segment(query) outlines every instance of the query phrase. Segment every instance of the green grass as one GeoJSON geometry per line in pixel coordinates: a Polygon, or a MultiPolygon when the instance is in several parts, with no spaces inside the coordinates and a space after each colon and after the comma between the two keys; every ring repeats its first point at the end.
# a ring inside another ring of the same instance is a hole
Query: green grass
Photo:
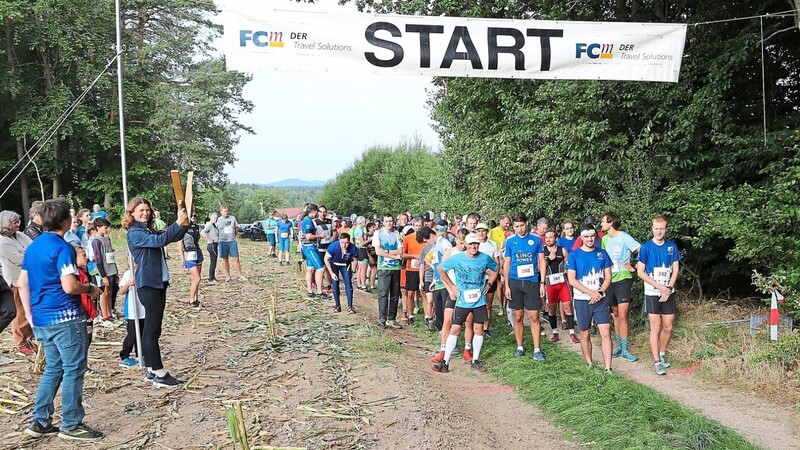
{"type": "MultiPolygon", "coordinates": [[[[540,407],[559,425],[576,433],[576,438],[583,443],[591,443],[594,448],[609,449],[666,449],[670,448],[693,449],[757,449],[733,431],[671,400],[657,391],[618,375],[605,375],[601,369],[587,369],[581,355],[543,341],[548,360],[545,364],[533,362],[529,351],[524,358],[514,358],[513,351],[515,344],[513,336],[497,334],[485,342],[482,355],[493,377],[506,384],[516,386],[522,399],[540,407]]],[[[494,328],[496,332],[501,331],[501,325],[494,328]]],[[[526,329],[526,340],[529,335],[526,329]]]]}
{"type": "Polygon", "coordinates": [[[401,345],[396,342],[389,336],[380,331],[372,332],[353,341],[351,344],[354,350],[364,353],[368,353],[382,355],[402,355],[405,351],[401,345]]]}

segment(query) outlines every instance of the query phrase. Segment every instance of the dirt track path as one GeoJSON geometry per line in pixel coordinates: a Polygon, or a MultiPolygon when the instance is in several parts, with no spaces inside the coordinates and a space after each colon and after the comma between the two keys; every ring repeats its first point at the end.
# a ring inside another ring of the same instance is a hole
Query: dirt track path
{"type": "MultiPolygon", "coordinates": [[[[376,331],[368,304],[375,303],[365,297],[358,300],[359,314],[330,314],[330,303],[305,301],[298,293],[304,292],[295,271],[264,257],[264,243],[244,242],[242,246],[242,264],[250,281],[201,287],[202,309],[190,310],[183,301],[189,280],[174,258],[170,263],[173,284],[169,291],[162,344],[167,369],[188,382],[182,389],[158,390],[142,382],[140,372],[117,366],[118,343],[124,336],[123,327],[96,330],[89,363],[94,372],[86,377],[84,400],[87,412],[86,423],[106,433],[106,439],[85,448],[138,449],[232,448],[224,407],[237,400],[242,404],[251,444],[319,448],[382,448],[415,449],[480,448],[505,449],[578,447],[575,443],[560,439],[564,432],[550,424],[538,409],[521,401],[510,387],[491,383],[488,376],[471,373],[465,365],[454,363],[454,371],[444,377],[428,369],[429,356],[410,331],[376,331]],[[355,354],[351,348],[354,340],[371,338],[403,341],[403,355],[355,354]],[[266,322],[268,298],[276,292],[281,339],[268,343],[266,322]]],[[[21,433],[30,422],[30,408],[21,408],[18,415],[0,414],[0,448],[70,449],[76,446],[56,438],[32,439],[21,433]]],[[[29,372],[31,361],[19,358],[17,363],[0,369],[0,389],[10,387],[32,403],[38,378],[29,372]]],[[[61,422],[57,411],[54,422],[61,422]]]]}

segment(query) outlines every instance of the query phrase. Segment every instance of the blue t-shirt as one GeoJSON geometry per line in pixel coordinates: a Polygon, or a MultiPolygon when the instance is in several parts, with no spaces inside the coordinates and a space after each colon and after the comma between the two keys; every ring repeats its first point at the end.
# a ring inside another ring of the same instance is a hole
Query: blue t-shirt
{"type": "Polygon", "coordinates": [[[357,259],[358,254],[358,250],[352,242],[348,245],[348,250],[344,252],[338,239],[329,245],[326,252],[331,255],[330,261],[332,265],[349,267],[352,262],[357,259]]]}
{"type": "Polygon", "coordinates": [[[102,217],[103,218],[108,219],[107,213],[106,212],[101,210],[102,211],[94,212],[90,213],[91,220],[92,219],[94,219],[102,217]]]}
{"type": "Polygon", "coordinates": [[[33,325],[40,327],[49,326],[73,320],[84,319],[84,314],[79,295],[72,295],[64,292],[61,282],[61,276],[68,275],[78,276],[76,260],[76,253],[72,246],[56,233],[44,232],[41,236],[30,244],[26,250],[21,268],[27,272],[30,291],[30,302],[33,325]]]}
{"type": "Polygon", "coordinates": [[[277,222],[277,227],[278,237],[283,239],[290,238],[291,236],[292,223],[289,221],[284,222],[283,220],[277,222]]]}
{"type": "Polygon", "coordinates": [[[529,233],[522,237],[516,234],[506,239],[504,257],[510,259],[509,277],[516,280],[538,282],[539,280],[538,255],[544,253],[544,249],[541,238],[533,234],[529,233]]]}
{"type": "Polygon", "coordinates": [[[623,266],[624,262],[630,262],[631,253],[639,248],[641,244],[625,232],[621,231],[614,237],[607,233],[601,240],[603,249],[607,251],[612,261],[612,283],[626,279],[633,278],[632,273],[623,266]]]}
{"type": "Polygon", "coordinates": [[[303,245],[313,245],[315,241],[310,241],[306,239],[306,234],[316,234],[316,225],[313,219],[309,216],[307,216],[302,219],[300,226],[300,240],[303,245]]]}
{"type": "MultiPolygon", "coordinates": [[[[586,251],[581,248],[569,253],[565,269],[575,271],[575,277],[583,286],[595,291],[599,290],[604,282],[604,269],[612,267],[612,262],[608,254],[605,250],[596,247],[590,251],[586,251]]],[[[575,288],[573,296],[575,300],[590,300],[589,295],[575,288]]]]}
{"type": "MultiPolygon", "coordinates": [[[[676,244],[671,240],[667,240],[661,245],[657,245],[653,240],[649,240],[641,246],[638,257],[638,261],[643,263],[645,267],[645,272],[655,281],[666,286],[670,279],[672,274],[672,269],[674,262],[682,260],[682,256],[678,249],[676,244]]],[[[661,295],[655,287],[645,283],[645,295],[661,295]]]]}
{"type": "Polygon", "coordinates": [[[263,221],[264,229],[265,233],[268,234],[275,234],[277,225],[278,225],[279,221],[273,217],[270,217],[263,221]],[[271,227],[273,228],[268,228],[271,227]]]}
{"type": "Polygon", "coordinates": [[[573,247],[575,241],[575,237],[570,238],[564,237],[559,237],[556,242],[556,245],[560,246],[567,250],[567,251],[571,251],[573,247]]]}
{"type": "Polygon", "coordinates": [[[455,274],[455,283],[459,291],[459,295],[456,301],[456,306],[462,308],[474,308],[482,306],[486,304],[486,299],[483,291],[486,282],[485,273],[488,268],[496,272],[498,267],[496,261],[488,255],[479,252],[474,258],[469,257],[465,251],[452,256],[445,261],[441,263],[442,270],[446,271],[454,270],[455,274]]]}

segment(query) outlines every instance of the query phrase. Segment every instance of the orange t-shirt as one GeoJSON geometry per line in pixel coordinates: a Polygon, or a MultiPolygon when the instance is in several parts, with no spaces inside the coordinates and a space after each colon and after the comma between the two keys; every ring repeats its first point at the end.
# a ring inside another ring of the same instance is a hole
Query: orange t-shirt
{"type": "MultiPolygon", "coordinates": [[[[425,243],[418,243],[416,239],[416,233],[412,233],[404,238],[403,243],[403,253],[415,255],[420,255],[422,250],[425,246],[425,243]]],[[[407,271],[419,272],[419,263],[418,258],[414,259],[405,259],[405,267],[407,271]]]]}

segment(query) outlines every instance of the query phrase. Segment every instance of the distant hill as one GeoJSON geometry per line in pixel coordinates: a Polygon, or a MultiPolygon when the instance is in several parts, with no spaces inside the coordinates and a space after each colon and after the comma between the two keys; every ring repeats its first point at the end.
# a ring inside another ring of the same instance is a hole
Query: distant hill
{"type": "Polygon", "coordinates": [[[318,180],[309,181],[297,179],[286,179],[281,181],[271,183],[263,184],[261,186],[272,187],[321,187],[325,185],[328,181],[318,180]]]}

